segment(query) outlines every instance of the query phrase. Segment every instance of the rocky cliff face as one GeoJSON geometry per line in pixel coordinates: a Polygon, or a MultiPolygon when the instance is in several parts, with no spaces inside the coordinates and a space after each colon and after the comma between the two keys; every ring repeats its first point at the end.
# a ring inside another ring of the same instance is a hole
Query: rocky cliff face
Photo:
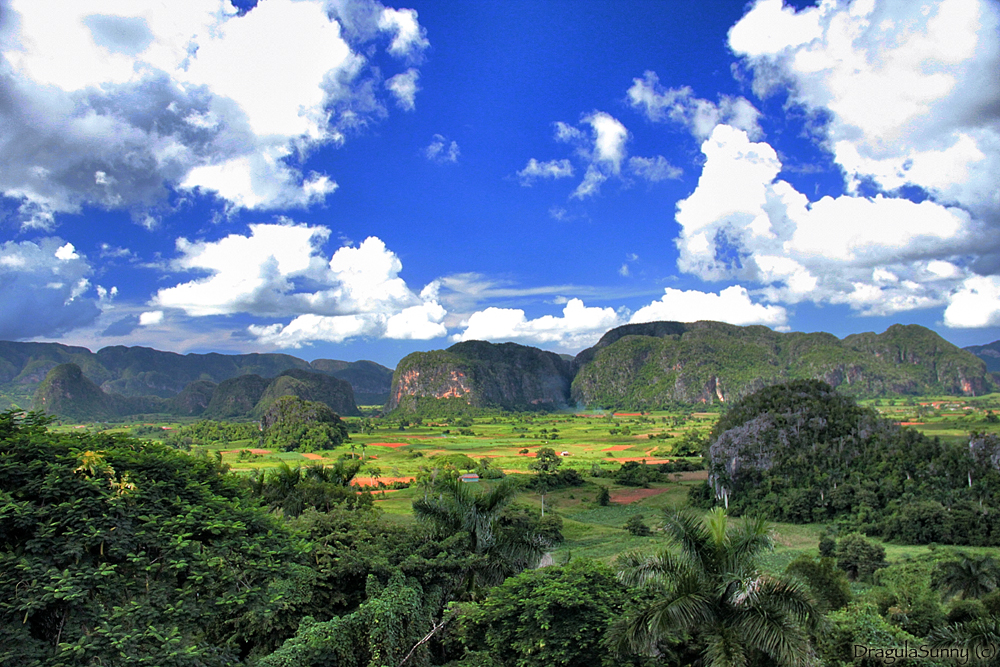
{"type": "Polygon", "coordinates": [[[457,344],[443,351],[411,354],[400,362],[394,375],[387,410],[415,410],[414,399],[457,399],[473,407],[519,410],[558,409],[567,405],[572,374],[572,364],[554,353],[512,343],[494,344],[478,341],[470,341],[457,344]]]}

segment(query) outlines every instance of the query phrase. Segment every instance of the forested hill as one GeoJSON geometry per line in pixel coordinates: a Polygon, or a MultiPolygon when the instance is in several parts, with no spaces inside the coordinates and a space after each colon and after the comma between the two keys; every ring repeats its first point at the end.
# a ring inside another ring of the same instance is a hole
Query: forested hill
{"type": "Polygon", "coordinates": [[[85,348],[52,343],[37,343],[0,341],[0,410],[16,403],[24,408],[29,405],[39,385],[50,371],[58,365],[70,363],[79,367],[86,378],[108,394],[117,394],[125,398],[156,397],[173,400],[193,383],[206,382],[217,384],[234,377],[252,374],[271,379],[289,369],[297,369],[339,378],[348,381],[355,390],[356,400],[362,404],[382,404],[387,400],[392,374],[392,370],[370,361],[350,362],[322,359],[311,362],[286,354],[179,354],[142,347],[117,346],[104,348],[95,353],[85,348]]]}
{"type": "Polygon", "coordinates": [[[655,408],[673,401],[684,403],[731,401],[767,385],[790,379],[820,379],[848,395],[868,397],[905,394],[940,394],[979,395],[996,390],[996,383],[980,358],[951,344],[929,329],[916,325],[893,325],[881,334],[867,333],[851,335],[841,340],[828,333],[779,333],[762,326],[741,327],[717,322],[630,325],[610,332],[593,348],[581,352],[577,359],[583,359],[572,386],[572,400],[586,404],[612,407],[655,408]]]}
{"type": "Polygon", "coordinates": [[[571,362],[551,353],[511,343],[497,345],[479,341],[461,343],[445,350],[411,354],[398,364],[387,409],[428,410],[466,406],[508,409],[567,407],[577,405],[622,409],[655,409],[677,404],[731,402],[762,387],[791,379],[819,379],[848,395],[872,397],[906,394],[942,394],[979,395],[997,390],[997,384],[982,360],[948,342],[929,329],[915,325],[894,325],[881,334],[863,333],[840,339],[828,333],[779,333],[762,326],[743,327],[703,320],[695,323],[659,322],[621,326],[606,333],[595,346],[583,351],[571,362]]]}

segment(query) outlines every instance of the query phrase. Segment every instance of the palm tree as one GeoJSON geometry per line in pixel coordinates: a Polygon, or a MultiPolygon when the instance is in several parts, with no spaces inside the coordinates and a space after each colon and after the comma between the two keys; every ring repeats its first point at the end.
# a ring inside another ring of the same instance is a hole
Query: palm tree
{"type": "Polygon", "coordinates": [[[356,448],[357,447],[356,443],[352,441],[350,444],[351,456],[352,460],[353,459],[355,458],[355,454],[356,448]]]}
{"type": "Polygon", "coordinates": [[[460,533],[467,533],[471,551],[476,557],[466,571],[463,584],[469,597],[475,599],[482,590],[502,583],[506,578],[538,564],[548,545],[540,535],[514,533],[501,529],[500,520],[503,509],[514,500],[519,490],[509,478],[482,492],[477,492],[468,484],[452,478],[445,478],[436,485],[441,492],[439,498],[419,499],[413,502],[414,513],[418,518],[431,524],[440,536],[445,537],[460,533]]]}
{"type": "Polygon", "coordinates": [[[1000,568],[995,560],[989,555],[971,556],[959,553],[959,560],[948,561],[941,565],[940,586],[943,590],[945,600],[960,595],[963,599],[978,598],[996,589],[1000,578],[1000,568]]]}
{"type": "Polygon", "coordinates": [[[760,556],[774,547],[767,524],[762,519],[746,519],[737,527],[730,527],[724,510],[717,508],[709,513],[705,520],[690,512],[668,514],[665,528],[676,549],[668,549],[654,555],[626,554],[619,559],[620,579],[629,586],[650,586],[650,599],[615,628],[619,650],[654,655],[662,653],[665,644],[688,637],[693,638],[705,667],[742,667],[754,658],[767,657],[774,665],[805,665],[813,654],[807,629],[814,629],[821,618],[804,590],[793,581],[761,573],[759,566],[760,556]]]}
{"type": "Polygon", "coordinates": [[[974,656],[980,657],[985,664],[996,664],[997,649],[1000,645],[1000,618],[993,616],[986,616],[962,623],[937,628],[929,635],[929,643],[934,647],[957,652],[948,654],[957,658],[974,656]],[[965,650],[965,656],[958,655],[957,650],[965,650]],[[993,658],[994,662],[990,662],[988,658],[993,658]]]}

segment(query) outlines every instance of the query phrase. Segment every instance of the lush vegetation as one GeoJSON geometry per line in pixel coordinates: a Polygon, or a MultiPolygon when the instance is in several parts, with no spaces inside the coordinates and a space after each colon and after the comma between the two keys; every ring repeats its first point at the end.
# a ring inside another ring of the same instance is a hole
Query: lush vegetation
{"type": "MultiPolygon", "coordinates": [[[[916,493],[945,491],[907,467],[929,452],[928,465],[943,466],[932,447],[883,464],[910,495],[872,507],[875,520],[862,524],[854,512],[805,512],[797,522],[768,525],[745,517],[763,506],[741,505],[753,483],[781,473],[787,485],[823,481],[824,459],[810,452],[845,442],[877,450],[875,435],[905,431],[879,417],[921,422],[943,453],[971,451],[983,467],[953,480],[958,501],[938,499],[954,532],[961,498],[984,473],[983,489],[991,489],[994,396],[973,401],[888,399],[866,408],[810,383],[760,392],[723,413],[563,414],[493,412],[341,419],[352,438],[333,450],[287,451],[279,442],[265,443],[257,423],[193,422],[48,427],[37,415],[7,414],[0,442],[0,637],[0,665],[422,665],[477,666],[787,664],[854,665],[853,647],[981,647],[1000,637],[1000,570],[994,552],[984,547],[911,546],[940,528],[939,514],[916,523],[890,522],[901,510],[930,501],[916,493]],[[740,446],[727,517],[722,496],[713,513],[676,513],[692,494],[699,505],[717,502],[702,459],[690,455],[721,442],[740,446]],[[764,415],[757,440],[722,437],[764,415]],[[885,541],[889,524],[910,530],[885,541]],[[458,481],[463,471],[478,473],[478,483],[458,481]],[[784,453],[764,456],[778,442],[784,453]]],[[[917,432],[891,451],[935,442],[917,432]]],[[[947,664],[927,657],[920,665],[947,664]]]]}
{"type": "Polygon", "coordinates": [[[800,523],[833,521],[841,527],[909,544],[943,543],[1000,546],[1000,440],[994,435],[975,434],[962,444],[933,439],[913,429],[903,428],[838,393],[820,381],[803,380],[763,389],[733,406],[716,424],[710,449],[710,480],[694,497],[700,504],[722,504],[737,513],[755,513],[784,521],[800,523]]]}

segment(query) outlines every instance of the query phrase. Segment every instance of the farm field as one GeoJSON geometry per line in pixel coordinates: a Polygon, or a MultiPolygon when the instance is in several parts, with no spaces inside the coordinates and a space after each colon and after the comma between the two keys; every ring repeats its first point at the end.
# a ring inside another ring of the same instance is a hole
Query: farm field
{"type": "MultiPolygon", "coordinates": [[[[330,465],[346,457],[364,462],[354,483],[375,490],[375,505],[392,521],[413,522],[411,503],[425,492],[420,483],[434,469],[454,468],[458,472],[489,468],[515,475],[532,475],[531,465],[539,448],[550,447],[561,456],[561,468],[575,468],[585,480],[582,486],[557,489],[545,495],[545,510],[562,518],[564,541],[552,550],[553,563],[581,556],[609,561],[624,550],[652,548],[663,541],[657,529],[664,510],[686,506],[689,489],[706,478],[706,471],[674,473],[665,481],[645,488],[617,485],[612,476],[625,461],[653,464],[682,460],[698,462],[698,457],[677,457],[699,450],[718,418],[718,411],[666,412],[645,413],[606,413],[504,414],[493,416],[414,420],[347,417],[351,441],[334,450],[317,452],[286,452],[264,449],[251,439],[195,444],[189,450],[195,455],[219,456],[236,474],[248,474],[257,469],[273,469],[283,464],[291,466],[330,465]],[[635,537],[622,528],[627,520],[637,514],[652,530],[651,537],[635,537]],[[612,504],[602,508],[595,500],[601,485],[609,488],[612,504]],[[409,488],[387,489],[394,482],[410,483],[409,488]]],[[[863,401],[885,416],[941,439],[963,440],[972,431],[1000,432],[1000,424],[992,412],[1000,412],[1000,398],[997,394],[971,399],[956,397],[920,397],[863,401]]],[[[775,524],[778,545],[768,564],[779,569],[800,553],[815,553],[822,525],[775,524]]],[[[137,424],[63,425],[60,430],[96,429],[136,433],[137,425],[143,436],[160,440],[195,420],[156,422],[146,420],[137,424]]],[[[925,552],[927,547],[885,545],[890,558],[902,558],[925,552]]],[[[524,490],[517,503],[541,513],[541,495],[524,490]]]]}

